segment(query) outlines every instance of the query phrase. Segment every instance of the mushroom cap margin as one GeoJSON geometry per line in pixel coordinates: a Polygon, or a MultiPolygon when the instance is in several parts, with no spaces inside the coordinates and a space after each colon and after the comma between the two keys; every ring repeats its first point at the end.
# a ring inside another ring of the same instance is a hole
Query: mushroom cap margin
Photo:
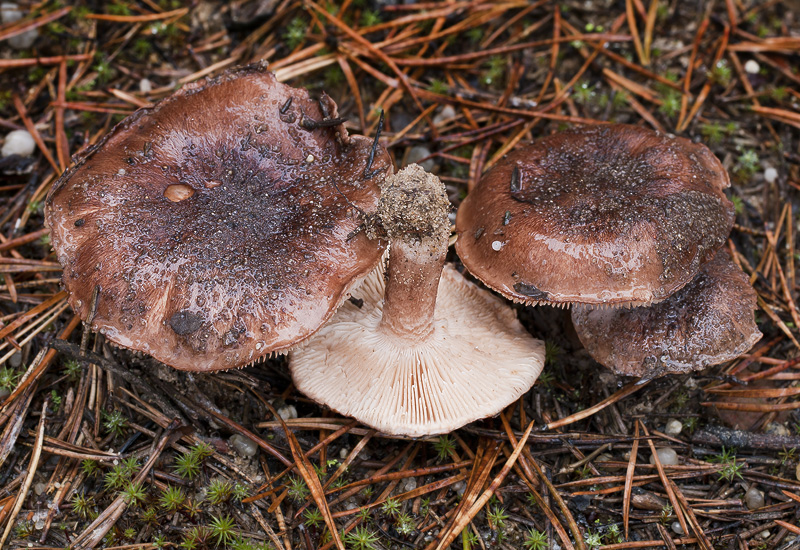
{"type": "Polygon", "coordinates": [[[337,117],[336,104],[325,95],[313,102],[307,91],[281,84],[261,63],[188,85],[148,109],[141,109],[116,126],[100,143],[86,151],[58,181],[47,198],[45,216],[74,311],[87,320],[93,289],[101,289],[91,326],[119,345],[147,353],[170,366],[187,370],[217,370],[244,366],[272,352],[284,352],[313,333],[331,316],[350,291],[380,260],[383,245],[360,234],[348,239],[362,222],[354,206],[369,211],[377,206],[380,180],[393,170],[386,150],[379,147],[372,169],[385,169],[369,181],[362,176],[373,140],[348,134],[342,125],[306,129],[303,124],[337,117]],[[167,188],[180,190],[177,201],[170,199],[167,188]],[[267,213],[288,214],[285,220],[270,219],[267,213]]]}
{"type": "Polygon", "coordinates": [[[560,305],[583,303],[628,306],[659,302],[689,282],[723,244],[733,225],[734,207],[721,190],[729,186],[729,178],[722,164],[706,146],[636,126],[615,124],[583,127],[547,136],[508,154],[487,173],[459,207],[456,224],[459,237],[455,247],[464,265],[489,287],[518,302],[560,305]]]}

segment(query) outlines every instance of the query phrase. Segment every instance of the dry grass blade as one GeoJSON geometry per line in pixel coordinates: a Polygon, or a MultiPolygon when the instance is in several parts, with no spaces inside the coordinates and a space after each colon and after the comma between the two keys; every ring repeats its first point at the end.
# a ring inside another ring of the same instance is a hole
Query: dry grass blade
{"type": "Polygon", "coordinates": [[[724,402],[702,402],[701,406],[714,407],[718,409],[739,411],[746,412],[750,412],[767,413],[781,411],[790,411],[800,408],[800,400],[799,402],[779,403],[746,403],[724,402]]]}
{"type": "Polygon", "coordinates": [[[796,535],[800,535],[800,527],[784,521],[775,518],[774,522],[779,526],[796,535]]]}
{"type": "MultiPolygon", "coordinates": [[[[467,481],[467,486],[451,521],[440,534],[440,539],[436,547],[441,546],[442,542],[452,536],[452,541],[462,530],[457,527],[466,516],[465,526],[475,515],[468,516],[472,505],[476,502],[488,479],[500,453],[500,445],[482,438],[479,443],[478,448],[471,472],[467,481]]],[[[435,543],[431,543],[430,548],[435,543]]]]}
{"type": "Polygon", "coordinates": [[[643,65],[647,65],[649,64],[639,36],[632,0],[626,0],[626,13],[628,24],[632,37],[635,49],[640,60],[643,65]]]}
{"type": "Polygon", "coordinates": [[[73,7],[64,7],[41,16],[33,20],[29,21],[24,20],[17,23],[11,24],[0,30],[0,42],[13,37],[48,24],[61,18],[70,13],[73,7]]]}
{"type": "Polygon", "coordinates": [[[686,515],[686,518],[699,542],[703,550],[714,550],[714,547],[711,542],[705,534],[685,496],[673,481],[665,478],[669,485],[671,493],[674,494],[680,504],[686,515]]]}
{"type": "MultiPolygon", "coordinates": [[[[672,488],[672,485],[666,474],[652,439],[647,439],[652,458],[657,469],[659,477],[665,489],[667,495],[682,529],[684,533],[689,533],[687,522],[679,502],[672,488]]],[[[650,436],[644,425],[639,420],[639,424],[645,436],[650,436]]]]}
{"type": "Polygon", "coordinates": [[[634,393],[648,384],[650,380],[642,380],[637,382],[631,383],[625,386],[610,396],[594,405],[577,413],[547,424],[539,429],[541,430],[551,430],[563,427],[574,423],[589,417],[609,406],[634,393]]]}
{"type": "Polygon", "coordinates": [[[634,427],[634,440],[632,444],[630,460],[629,459],[625,477],[625,485],[623,499],[623,518],[624,532],[625,540],[629,538],[630,509],[634,474],[638,456],[639,434],[639,426],[637,422],[634,427]]]}
{"type": "Polygon", "coordinates": [[[37,471],[41,454],[44,437],[44,433],[47,416],[47,409],[49,405],[49,400],[45,399],[42,406],[36,438],[31,458],[23,484],[22,489],[17,493],[13,508],[11,512],[4,531],[0,539],[0,548],[5,547],[5,543],[9,536],[13,527],[15,519],[19,513],[27,496],[34,477],[37,471]]]}
{"type": "Polygon", "coordinates": [[[332,515],[326,499],[325,493],[318,477],[312,465],[303,452],[302,448],[291,430],[283,422],[281,417],[273,410],[275,417],[281,421],[286,436],[293,456],[295,466],[305,482],[317,507],[320,512],[329,531],[331,533],[332,541],[338,550],[346,550],[341,539],[334,519],[332,515]]]}
{"type": "Polygon", "coordinates": [[[713,393],[722,397],[737,397],[760,398],[773,398],[788,397],[800,395],[800,388],[792,387],[788,388],[747,389],[710,389],[706,391],[713,393]]]}
{"type": "Polygon", "coordinates": [[[34,394],[34,385],[25,390],[21,396],[17,401],[16,405],[11,412],[11,417],[0,436],[0,467],[3,465],[7,457],[13,450],[18,437],[21,431],[32,399],[34,394]]]}
{"type": "MultiPolygon", "coordinates": [[[[46,353],[41,361],[32,363],[30,372],[17,386],[7,398],[0,410],[0,417],[5,416],[9,407],[25,389],[36,381],[47,368],[56,355],[55,350],[51,350],[46,353]]],[[[59,335],[59,339],[64,339],[68,338],[80,323],[80,319],[76,314],[69,323],[64,328],[59,335]]]]}
{"type": "Polygon", "coordinates": [[[470,522],[475,516],[486,504],[509,472],[520,455],[524,447],[533,428],[534,423],[531,422],[511,455],[506,462],[501,470],[493,480],[489,486],[466,511],[455,516],[451,525],[435,546],[436,550],[443,550],[448,547],[470,522]]]}
{"type": "Polygon", "coordinates": [[[159,21],[165,19],[179,18],[185,15],[189,12],[189,8],[181,8],[167,12],[142,15],[120,15],[98,14],[85,14],[86,19],[91,19],[121,23],[139,23],[159,21]]]}

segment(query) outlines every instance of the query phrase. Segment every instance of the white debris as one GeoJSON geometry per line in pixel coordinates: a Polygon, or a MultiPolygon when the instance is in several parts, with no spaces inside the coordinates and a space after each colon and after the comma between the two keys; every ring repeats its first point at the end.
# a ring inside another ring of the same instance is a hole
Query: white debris
{"type": "Polygon", "coordinates": [[[419,164],[425,171],[431,172],[435,167],[435,161],[431,158],[426,158],[431,155],[431,151],[427,148],[423,146],[414,146],[409,151],[407,158],[407,164],[419,164]],[[422,159],[428,159],[423,161],[422,159]]]}
{"type": "Polygon", "coordinates": [[[668,435],[676,435],[680,434],[683,426],[681,422],[676,419],[671,419],[667,421],[665,428],[664,433],[668,435]]]}
{"type": "Polygon", "coordinates": [[[286,405],[276,410],[278,414],[284,421],[292,419],[298,418],[298,414],[296,408],[292,405],[286,405]]]}
{"type": "Polygon", "coordinates": [[[764,172],[764,178],[767,183],[774,183],[777,179],[778,173],[776,169],[772,167],[767,167],[764,172]]]}
{"type": "MultiPolygon", "coordinates": [[[[5,24],[17,22],[25,17],[26,13],[20,9],[16,3],[4,2],[0,4],[0,21],[5,24]]],[[[13,36],[8,39],[8,44],[15,49],[26,49],[32,46],[38,36],[38,29],[35,28],[13,36]]]]}
{"type": "Polygon", "coordinates": [[[4,158],[5,157],[15,154],[25,157],[32,155],[36,148],[36,144],[32,135],[27,130],[15,130],[7,134],[1,153],[4,158]]]}
{"type": "Polygon", "coordinates": [[[445,105],[438,114],[434,116],[433,121],[434,126],[438,126],[448,120],[456,116],[456,112],[454,108],[450,105],[445,105]]]}
{"type": "Polygon", "coordinates": [[[758,74],[760,70],[760,66],[758,62],[752,59],[750,59],[745,63],[744,68],[745,72],[749,74],[758,74]]]}
{"type": "MultiPolygon", "coordinates": [[[[675,450],[669,447],[666,447],[657,449],[656,453],[660,462],[661,462],[662,466],[672,466],[678,464],[678,456],[675,450]]],[[[655,464],[655,456],[653,455],[650,460],[650,464],[655,464]]]]}
{"type": "Polygon", "coordinates": [[[254,457],[258,450],[258,446],[254,441],[239,434],[235,434],[229,438],[229,442],[239,455],[248,458],[254,457]]]}

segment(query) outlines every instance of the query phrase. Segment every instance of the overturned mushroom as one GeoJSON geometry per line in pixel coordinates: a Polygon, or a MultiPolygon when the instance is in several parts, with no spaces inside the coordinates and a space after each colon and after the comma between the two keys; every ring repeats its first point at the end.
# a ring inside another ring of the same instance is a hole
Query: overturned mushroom
{"type": "Polygon", "coordinates": [[[352,293],[357,303],[346,303],[326,326],[290,355],[290,367],[297,389],[334,409],[387,433],[419,436],[451,431],[469,422],[498,413],[532,386],[543,366],[544,350],[543,342],[533,339],[516,319],[514,312],[499,300],[463,278],[454,268],[444,265],[448,245],[449,225],[447,215],[449,205],[441,182],[414,164],[385,181],[377,216],[391,243],[386,280],[379,269],[352,293]]]}
{"type": "Polygon", "coordinates": [[[459,208],[457,219],[458,240],[455,247],[465,266],[488,286],[514,301],[560,305],[575,303],[621,305],[640,305],[660,301],[688,283],[723,244],[733,224],[734,207],[721,190],[729,186],[729,179],[719,160],[703,145],[635,126],[616,124],[578,128],[546,137],[510,153],[488,172],[459,208]]]}
{"type": "Polygon", "coordinates": [[[392,171],[388,154],[367,138],[347,135],[334,102],[325,94],[316,102],[305,91],[282,84],[261,64],[236,70],[219,77],[188,85],[150,109],[142,109],[124,121],[61,177],[46,200],[46,222],[52,232],[52,242],[64,270],[63,279],[75,311],[116,344],[144,352],[175,368],[202,371],[240,367],[271,352],[283,352],[316,331],[346,298],[350,289],[378,264],[384,246],[356,231],[362,222],[359,212],[376,208],[381,180],[392,171]],[[97,291],[96,310],[90,311],[91,296],[97,291]]]}
{"type": "Polygon", "coordinates": [[[731,260],[729,254],[723,249],[709,262],[705,264],[695,279],[664,301],[647,307],[610,309],[587,306],[574,306],[571,313],[574,325],[581,342],[596,360],[619,374],[649,378],[653,378],[665,374],[697,370],[733,359],[750,349],[762,336],[754,321],[756,294],[747,277],[731,260]]]}

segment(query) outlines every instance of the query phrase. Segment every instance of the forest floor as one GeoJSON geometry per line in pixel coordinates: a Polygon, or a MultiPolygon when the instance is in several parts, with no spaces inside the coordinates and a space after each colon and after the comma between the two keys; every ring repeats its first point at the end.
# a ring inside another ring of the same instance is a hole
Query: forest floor
{"type": "Polygon", "coordinates": [[[661,548],[800,549],[800,402],[795,399],[800,371],[795,205],[800,184],[800,10],[797,1],[455,1],[399,4],[355,0],[338,3],[288,0],[118,0],[99,2],[23,1],[21,21],[0,24],[0,130],[28,129],[37,141],[33,155],[0,158],[0,543],[1,548],[207,548],[309,550],[316,548],[605,549],[661,548]],[[375,136],[381,109],[386,114],[381,140],[399,167],[417,161],[441,177],[456,208],[484,172],[515,145],[578,124],[601,120],[642,125],[707,143],[730,173],[737,221],[727,246],[758,292],[757,322],[765,337],[743,358],[689,375],[667,376],[642,384],[613,375],[583,351],[565,310],[515,306],[526,329],[547,343],[547,366],[535,387],[500,415],[440,437],[412,440],[378,433],[313,403],[294,389],[283,357],[240,370],[196,375],[171,370],[150,358],[111,347],[102,337],[85,331],[68,306],[41,209],[48,191],[76,153],[101,138],[122,118],[167,96],[185,83],[263,59],[282,81],[334,97],[350,132],[375,136]],[[521,446],[520,439],[532,420],[535,429],[521,446]]]}

